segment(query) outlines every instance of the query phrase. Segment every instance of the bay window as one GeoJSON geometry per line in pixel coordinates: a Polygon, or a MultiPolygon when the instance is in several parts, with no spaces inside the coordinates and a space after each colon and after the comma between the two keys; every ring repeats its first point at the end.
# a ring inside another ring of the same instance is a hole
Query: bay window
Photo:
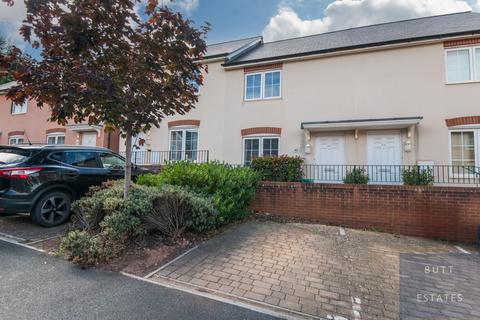
{"type": "Polygon", "coordinates": [[[447,83],[458,83],[474,81],[480,81],[480,47],[465,47],[461,48],[455,49],[450,49],[446,50],[446,63],[447,83]]]}
{"type": "Polygon", "coordinates": [[[170,160],[175,161],[186,160],[197,161],[198,134],[198,129],[176,129],[174,130],[170,130],[170,160]]]}
{"type": "Polygon", "coordinates": [[[245,165],[250,165],[253,159],[266,156],[271,156],[278,157],[279,153],[279,137],[252,137],[250,138],[244,138],[244,161],[243,161],[245,165]]]}
{"type": "Polygon", "coordinates": [[[251,100],[272,99],[281,97],[281,70],[275,70],[273,71],[269,71],[254,73],[250,73],[245,75],[245,100],[247,101],[251,100]]]}

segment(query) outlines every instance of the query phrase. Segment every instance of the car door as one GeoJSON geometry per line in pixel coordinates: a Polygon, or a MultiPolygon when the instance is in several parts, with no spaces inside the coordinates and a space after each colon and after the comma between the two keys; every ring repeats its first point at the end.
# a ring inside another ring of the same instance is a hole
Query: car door
{"type": "Polygon", "coordinates": [[[121,157],[115,154],[108,152],[99,152],[99,156],[102,167],[107,171],[107,180],[112,180],[123,179],[124,175],[125,160],[121,157]]]}
{"type": "Polygon", "coordinates": [[[104,169],[100,162],[97,151],[85,150],[68,150],[64,152],[63,160],[62,162],[70,166],[69,170],[67,170],[65,180],[81,195],[87,192],[90,186],[99,185],[104,181],[108,179],[108,170],[104,169]]]}

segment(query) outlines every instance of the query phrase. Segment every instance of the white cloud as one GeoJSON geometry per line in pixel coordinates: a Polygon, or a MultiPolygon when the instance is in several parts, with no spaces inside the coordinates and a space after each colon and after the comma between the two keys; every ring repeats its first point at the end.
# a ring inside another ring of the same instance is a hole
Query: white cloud
{"type": "Polygon", "coordinates": [[[480,0],[477,0],[476,4],[475,5],[475,9],[476,11],[480,11],[480,0]]]}
{"type": "Polygon", "coordinates": [[[4,36],[8,43],[15,45],[18,47],[24,47],[25,43],[19,33],[19,29],[23,20],[26,16],[26,8],[23,1],[15,1],[15,4],[11,7],[6,5],[5,2],[0,2],[0,34],[4,36]]]}
{"type": "MultiPolygon", "coordinates": [[[[283,4],[278,10],[277,14],[271,18],[263,33],[265,41],[270,41],[325,32],[371,24],[426,16],[473,10],[467,0],[335,0],[326,7],[323,18],[310,20],[301,19],[291,6],[283,4]]],[[[480,11],[480,0],[477,0],[477,6],[480,11]]]]}

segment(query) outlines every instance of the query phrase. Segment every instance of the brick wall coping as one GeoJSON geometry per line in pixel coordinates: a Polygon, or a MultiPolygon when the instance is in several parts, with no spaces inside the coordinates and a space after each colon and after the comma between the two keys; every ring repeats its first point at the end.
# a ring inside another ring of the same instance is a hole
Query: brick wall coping
{"type": "Polygon", "coordinates": [[[408,191],[416,191],[420,192],[424,191],[439,192],[447,192],[475,193],[480,195],[480,187],[446,186],[417,186],[395,185],[389,185],[367,184],[366,185],[358,184],[313,183],[289,182],[279,182],[263,181],[258,184],[258,188],[270,189],[287,190],[302,188],[307,190],[310,189],[326,189],[349,190],[357,189],[361,190],[382,191],[393,191],[397,190],[408,191]]]}

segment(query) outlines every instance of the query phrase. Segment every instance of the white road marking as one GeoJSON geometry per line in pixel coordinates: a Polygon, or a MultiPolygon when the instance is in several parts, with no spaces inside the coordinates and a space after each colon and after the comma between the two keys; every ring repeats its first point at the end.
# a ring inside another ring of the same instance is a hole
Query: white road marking
{"type": "Polygon", "coordinates": [[[306,319],[317,319],[321,320],[322,318],[300,312],[295,311],[246,298],[214,290],[209,288],[205,288],[173,279],[165,279],[169,283],[155,281],[147,278],[138,276],[124,272],[119,272],[128,277],[164,287],[177,290],[199,296],[225,303],[264,314],[283,319],[291,320],[306,319]],[[294,316],[284,313],[242,302],[239,300],[250,301],[258,305],[262,305],[280,310],[285,310],[285,312],[296,314],[303,317],[294,316]],[[225,297],[218,296],[209,292],[216,292],[225,297]],[[177,282],[184,286],[176,285],[177,282]]]}
{"type": "Polygon", "coordinates": [[[46,241],[58,238],[62,237],[60,236],[62,235],[58,235],[54,236],[42,239],[35,240],[30,242],[27,242],[25,243],[30,245],[46,241]]]}
{"type": "Polygon", "coordinates": [[[15,240],[8,237],[0,236],[0,241],[2,241],[16,245],[33,250],[44,253],[47,251],[28,245],[15,240]]]}
{"type": "Polygon", "coordinates": [[[339,232],[341,236],[345,236],[346,234],[346,232],[344,228],[339,228],[339,232]]]}
{"type": "Polygon", "coordinates": [[[362,309],[361,306],[361,299],[357,297],[351,297],[352,305],[352,313],[353,315],[355,320],[361,319],[361,315],[360,313],[362,309]]]}
{"type": "Polygon", "coordinates": [[[18,237],[8,234],[0,232],[0,237],[2,238],[6,238],[11,239],[18,242],[25,242],[26,240],[26,239],[18,237]]]}
{"type": "Polygon", "coordinates": [[[147,279],[151,277],[155,274],[167,267],[171,264],[180,259],[184,256],[196,249],[199,247],[197,246],[194,247],[188,250],[174,259],[163,265],[157,269],[146,275],[144,278],[147,279]]]}
{"type": "Polygon", "coordinates": [[[463,253],[465,254],[469,254],[471,253],[459,246],[456,246],[454,247],[463,253]]]}

